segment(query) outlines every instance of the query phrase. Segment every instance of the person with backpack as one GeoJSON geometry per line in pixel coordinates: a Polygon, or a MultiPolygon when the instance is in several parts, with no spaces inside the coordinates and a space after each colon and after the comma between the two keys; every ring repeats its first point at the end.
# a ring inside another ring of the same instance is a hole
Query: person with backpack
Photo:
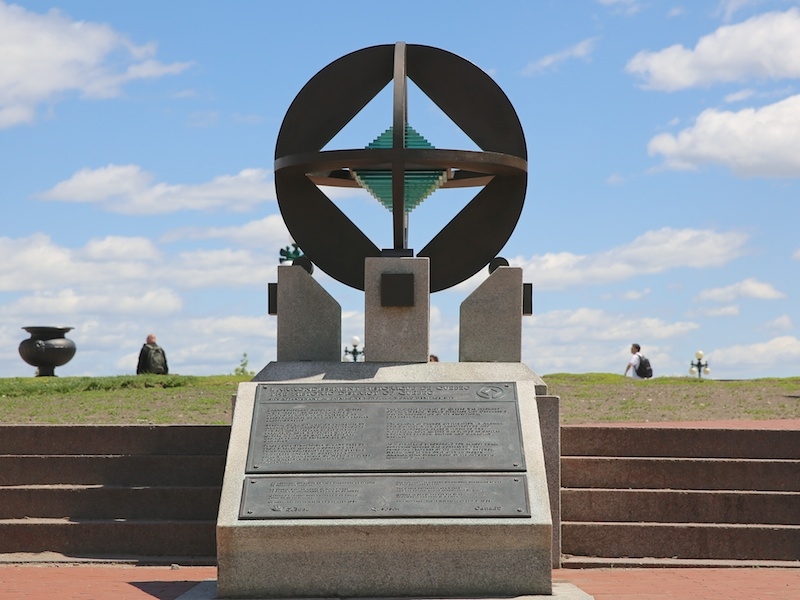
{"type": "Polygon", "coordinates": [[[649,359],[648,359],[641,354],[641,346],[635,342],[631,347],[630,351],[632,356],[626,367],[624,375],[627,376],[629,370],[633,368],[631,376],[635,379],[644,379],[651,378],[653,374],[649,359]]]}
{"type": "Polygon", "coordinates": [[[168,374],[168,366],[165,351],[157,343],[155,334],[149,334],[146,339],[146,342],[140,351],[137,368],[137,374],[168,374]]]}

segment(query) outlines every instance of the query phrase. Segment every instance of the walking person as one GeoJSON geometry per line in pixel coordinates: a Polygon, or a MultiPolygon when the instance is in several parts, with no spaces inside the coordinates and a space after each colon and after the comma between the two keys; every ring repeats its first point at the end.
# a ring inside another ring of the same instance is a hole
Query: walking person
{"type": "Polygon", "coordinates": [[[624,375],[627,376],[629,370],[633,369],[631,375],[633,379],[643,379],[637,372],[642,359],[641,351],[641,347],[638,343],[633,343],[630,350],[632,356],[625,369],[624,375]]]}

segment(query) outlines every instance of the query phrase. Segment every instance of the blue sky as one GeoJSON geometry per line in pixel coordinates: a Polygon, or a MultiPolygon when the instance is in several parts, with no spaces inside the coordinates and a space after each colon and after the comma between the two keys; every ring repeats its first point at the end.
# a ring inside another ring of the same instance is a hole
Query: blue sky
{"type": "MultiPolygon", "coordinates": [[[[285,112],[300,88],[319,70],[342,55],[369,46],[400,41],[443,48],[472,62],[493,76],[517,110],[528,144],[529,189],[521,220],[501,255],[524,270],[524,280],[534,284],[534,316],[523,319],[523,359],[536,373],[624,372],[631,342],[640,342],[657,375],[685,375],[697,349],[704,350],[715,378],[791,376],[800,372],[800,228],[800,2],[773,0],[659,0],[322,2],[34,0],[16,3],[0,3],[0,377],[32,375],[16,351],[28,325],[67,325],[79,351],[60,376],[132,374],[146,334],[156,332],[175,373],[206,375],[232,372],[246,351],[253,369],[275,359],[275,318],[266,314],[266,283],[276,281],[279,251],[291,241],[276,204],[272,173],[275,140],[285,112]]],[[[487,275],[483,271],[465,283],[432,296],[431,349],[445,361],[458,360],[458,304],[487,275]]],[[[329,195],[381,248],[391,246],[391,215],[366,193],[339,188],[329,195]]],[[[476,149],[424,96],[411,89],[408,121],[436,147],[476,149]]],[[[410,214],[411,247],[419,249],[474,193],[442,190],[410,214]]],[[[383,92],[332,141],[329,148],[363,148],[391,124],[391,98],[383,92]]],[[[343,306],[343,342],[363,333],[364,294],[340,285],[317,269],[314,276],[343,306]]]]}

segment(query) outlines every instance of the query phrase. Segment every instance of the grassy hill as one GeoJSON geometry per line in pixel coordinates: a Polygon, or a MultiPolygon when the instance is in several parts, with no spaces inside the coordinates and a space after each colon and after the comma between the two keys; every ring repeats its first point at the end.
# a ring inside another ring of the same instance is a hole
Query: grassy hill
{"type": "MultiPolygon", "coordinates": [[[[0,423],[103,424],[228,424],[231,416],[231,396],[236,393],[238,382],[249,380],[247,376],[227,375],[203,377],[171,375],[167,376],[140,376],[27,378],[0,378],[0,423]]],[[[549,388],[549,393],[561,396],[562,424],[607,422],[686,421],[727,419],[800,419],[800,377],[725,381],[685,377],[657,378],[646,381],[637,381],[614,374],[551,374],[543,377],[549,388]]]]}

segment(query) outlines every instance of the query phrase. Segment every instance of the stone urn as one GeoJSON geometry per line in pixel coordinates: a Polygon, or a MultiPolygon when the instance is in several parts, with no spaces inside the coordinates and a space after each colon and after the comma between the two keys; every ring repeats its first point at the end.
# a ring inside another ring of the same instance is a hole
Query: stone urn
{"type": "Polygon", "coordinates": [[[21,328],[30,333],[31,337],[22,341],[19,346],[19,354],[25,362],[37,368],[37,376],[55,376],[54,371],[55,367],[64,365],[72,359],[76,351],[76,347],[73,341],[65,337],[66,333],[73,329],[73,327],[30,326],[21,328]]]}

